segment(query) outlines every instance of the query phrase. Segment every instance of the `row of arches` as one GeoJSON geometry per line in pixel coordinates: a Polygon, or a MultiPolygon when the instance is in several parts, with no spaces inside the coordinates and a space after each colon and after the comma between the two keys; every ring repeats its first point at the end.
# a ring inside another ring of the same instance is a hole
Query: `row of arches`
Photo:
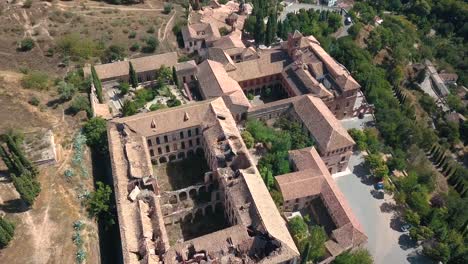
{"type": "Polygon", "coordinates": [[[209,202],[213,200],[219,200],[221,199],[219,191],[215,193],[215,198],[210,195],[219,187],[217,182],[213,182],[206,185],[202,185],[194,186],[181,190],[168,193],[167,192],[168,198],[166,202],[167,203],[174,205],[186,200],[189,199],[195,200],[195,198],[200,197],[205,201],[209,202]]]}
{"type": "Polygon", "coordinates": [[[192,209],[194,210],[181,212],[177,214],[165,216],[164,221],[166,225],[171,224],[180,223],[178,222],[192,223],[205,216],[208,215],[223,213],[224,209],[224,206],[221,201],[217,201],[219,202],[215,202],[199,207],[192,209]]]}
{"type": "Polygon", "coordinates": [[[182,160],[186,158],[192,157],[196,155],[203,156],[204,152],[203,148],[199,147],[195,149],[196,150],[191,149],[185,152],[186,151],[180,151],[180,152],[167,155],[161,156],[156,160],[157,164],[163,164],[169,162],[177,161],[182,160]]]}

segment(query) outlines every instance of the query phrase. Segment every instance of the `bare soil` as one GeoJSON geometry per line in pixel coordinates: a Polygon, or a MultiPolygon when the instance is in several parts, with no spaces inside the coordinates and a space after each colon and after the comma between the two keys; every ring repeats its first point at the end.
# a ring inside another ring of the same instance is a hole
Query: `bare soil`
{"type": "MultiPolygon", "coordinates": [[[[55,50],[57,43],[65,36],[69,34],[79,34],[82,38],[86,38],[102,44],[105,48],[113,43],[124,48],[128,57],[143,56],[139,51],[131,51],[130,48],[134,43],[144,47],[146,38],[153,36],[160,40],[160,44],[155,53],[177,50],[176,38],[172,32],[172,27],[178,22],[184,20],[184,8],[174,3],[174,9],[168,14],[163,14],[164,2],[160,0],[149,0],[144,3],[129,6],[123,5],[110,5],[102,2],[86,1],[54,1],[50,2],[33,0],[32,8],[23,8],[20,0],[13,4],[0,1],[0,70],[17,70],[25,68],[44,71],[56,75],[62,75],[69,69],[62,64],[64,60],[61,54],[56,51],[50,56],[49,49],[55,50]],[[31,51],[21,52],[17,50],[18,42],[27,37],[34,39],[36,45],[31,51]],[[136,33],[135,39],[129,37],[130,31],[136,33]]],[[[89,58],[88,62],[98,62],[97,58],[89,58]]],[[[81,65],[87,61],[80,61],[76,63],[81,65]]]]}
{"type": "MultiPolygon", "coordinates": [[[[70,160],[72,156],[72,140],[80,125],[80,120],[74,117],[63,114],[63,107],[59,106],[55,109],[45,106],[46,102],[53,99],[52,91],[34,91],[22,89],[20,82],[22,75],[14,72],[2,71],[0,75],[0,102],[4,110],[0,112],[0,134],[10,128],[23,130],[25,132],[39,128],[53,129],[59,160],[56,165],[40,167],[39,180],[41,184],[41,192],[31,210],[25,207],[9,178],[4,165],[0,163],[0,214],[5,213],[6,217],[13,220],[17,225],[14,238],[8,247],[0,251],[0,263],[74,263],[77,248],[72,242],[73,222],[77,220],[84,220],[86,228],[81,232],[85,242],[84,247],[87,254],[88,263],[100,263],[98,232],[97,226],[93,219],[88,218],[86,213],[77,196],[77,187],[80,185],[89,190],[93,189],[92,177],[84,178],[77,176],[71,180],[65,180],[64,170],[70,166],[70,160]],[[39,98],[42,106],[36,107],[28,104],[27,100],[33,95],[39,98]]],[[[85,167],[91,171],[90,155],[88,151],[84,154],[85,167]]]]}

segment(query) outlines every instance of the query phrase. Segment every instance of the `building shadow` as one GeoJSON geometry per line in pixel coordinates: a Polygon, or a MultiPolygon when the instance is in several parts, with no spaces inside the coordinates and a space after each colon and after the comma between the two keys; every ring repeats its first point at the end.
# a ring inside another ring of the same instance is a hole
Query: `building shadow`
{"type": "Polygon", "coordinates": [[[6,201],[0,205],[0,210],[1,210],[7,213],[21,213],[29,210],[30,209],[23,200],[18,198],[19,199],[15,199],[7,201],[6,201]]]}

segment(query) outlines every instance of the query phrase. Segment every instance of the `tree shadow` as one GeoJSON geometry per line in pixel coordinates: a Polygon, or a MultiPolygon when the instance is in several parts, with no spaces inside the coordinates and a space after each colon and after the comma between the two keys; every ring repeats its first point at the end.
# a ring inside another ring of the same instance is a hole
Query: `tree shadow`
{"type": "Polygon", "coordinates": [[[415,248],[418,246],[417,242],[411,239],[411,237],[407,234],[403,234],[399,237],[398,241],[398,245],[399,243],[401,249],[406,250],[410,249],[415,248]]]}
{"type": "Polygon", "coordinates": [[[66,102],[67,101],[60,98],[55,98],[57,99],[53,99],[47,102],[46,105],[48,107],[50,107],[54,109],[58,107],[58,105],[62,104],[66,102]]]}
{"type": "Polygon", "coordinates": [[[385,213],[389,213],[393,211],[396,211],[397,209],[397,205],[393,203],[385,202],[380,206],[380,208],[381,212],[385,213]]]}
{"type": "Polygon", "coordinates": [[[406,258],[409,263],[414,264],[434,264],[437,262],[431,259],[426,256],[422,255],[419,251],[420,250],[416,250],[408,254],[407,258],[406,258]]]}
{"type": "Polygon", "coordinates": [[[375,184],[375,181],[373,177],[370,177],[370,172],[363,162],[362,163],[355,165],[352,170],[353,174],[355,174],[360,179],[362,183],[369,186],[375,184]]]}
{"type": "Polygon", "coordinates": [[[370,192],[372,196],[376,199],[383,200],[384,198],[384,193],[383,191],[379,191],[372,189],[370,192]]]}
{"type": "Polygon", "coordinates": [[[0,210],[1,210],[7,213],[21,213],[29,210],[30,209],[27,205],[23,200],[18,198],[19,199],[15,199],[7,201],[0,205],[0,210]]]}
{"type": "Polygon", "coordinates": [[[390,227],[394,230],[399,232],[403,232],[401,230],[402,225],[406,224],[405,223],[400,215],[401,214],[394,214],[391,219],[390,223],[390,227]]]}

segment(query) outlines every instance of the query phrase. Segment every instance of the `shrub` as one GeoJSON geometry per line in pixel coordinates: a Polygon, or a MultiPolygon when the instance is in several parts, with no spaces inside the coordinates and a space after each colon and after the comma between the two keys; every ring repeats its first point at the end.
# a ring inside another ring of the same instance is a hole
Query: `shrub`
{"type": "Polygon", "coordinates": [[[101,62],[104,63],[108,63],[120,60],[123,60],[126,55],[125,53],[125,49],[122,47],[118,45],[110,45],[103,53],[103,54],[101,57],[101,62]]]}
{"type": "Polygon", "coordinates": [[[70,56],[72,60],[86,59],[97,56],[102,52],[102,48],[99,44],[88,38],[82,36],[77,33],[72,33],[74,34],[69,34],[64,36],[58,40],[57,45],[57,49],[61,52],[63,56],[70,56]]]}
{"type": "Polygon", "coordinates": [[[163,104],[155,103],[157,104],[153,104],[151,105],[149,110],[151,111],[155,111],[161,109],[168,107],[167,106],[163,104]]]}
{"type": "Polygon", "coordinates": [[[34,48],[35,44],[34,40],[30,38],[26,38],[22,40],[21,39],[18,50],[24,52],[29,51],[34,48]]]}
{"type": "Polygon", "coordinates": [[[219,28],[220,35],[223,36],[227,35],[229,34],[229,30],[225,27],[220,27],[222,28],[219,28]]]}
{"type": "Polygon", "coordinates": [[[136,37],[137,33],[135,31],[131,31],[128,36],[128,38],[133,39],[136,37]]]}
{"type": "Polygon", "coordinates": [[[123,105],[122,108],[122,112],[123,116],[129,116],[133,115],[137,113],[138,109],[137,104],[136,106],[135,102],[128,100],[126,100],[123,105]]]}
{"type": "Polygon", "coordinates": [[[86,111],[89,117],[91,115],[91,111],[90,104],[88,98],[82,95],[77,95],[72,101],[68,110],[73,114],[76,114],[81,111],[86,111]]]}
{"type": "Polygon", "coordinates": [[[164,8],[163,12],[164,14],[168,14],[172,11],[173,7],[172,3],[166,3],[164,4],[164,8]]]}
{"type": "Polygon", "coordinates": [[[249,149],[253,147],[254,145],[254,139],[252,135],[248,131],[244,130],[241,134],[242,138],[243,138],[244,142],[249,149]]]}
{"type": "Polygon", "coordinates": [[[28,89],[43,90],[47,89],[49,85],[49,79],[47,74],[42,72],[37,71],[34,71],[30,72],[24,76],[23,77],[21,82],[24,88],[28,89]]]}
{"type": "Polygon", "coordinates": [[[146,32],[149,34],[153,34],[155,31],[155,30],[154,26],[152,26],[148,28],[146,32]]]}
{"type": "Polygon", "coordinates": [[[130,88],[130,85],[126,82],[122,82],[120,83],[118,88],[119,88],[121,94],[124,95],[128,93],[130,88]]]}
{"type": "Polygon", "coordinates": [[[130,51],[135,52],[139,50],[140,49],[140,45],[137,43],[135,43],[131,45],[129,49],[130,51]]]}
{"type": "Polygon", "coordinates": [[[248,100],[253,100],[254,99],[254,95],[252,93],[248,93],[247,96],[248,100]]]}
{"type": "Polygon", "coordinates": [[[151,36],[147,38],[145,42],[147,44],[142,48],[142,52],[147,53],[153,53],[159,45],[159,41],[153,36],[151,36]]]}
{"type": "Polygon", "coordinates": [[[34,96],[30,98],[28,102],[30,104],[34,106],[38,106],[40,103],[39,99],[36,97],[34,96]]]}
{"type": "Polygon", "coordinates": [[[67,101],[71,100],[75,93],[76,93],[76,89],[73,84],[70,84],[63,81],[59,81],[57,89],[60,97],[60,100],[67,101]]]}
{"type": "Polygon", "coordinates": [[[82,70],[80,67],[80,69],[73,71],[68,72],[65,78],[65,81],[70,84],[73,84],[78,91],[89,93],[91,85],[91,78],[84,78],[83,68],[82,70]]]}
{"type": "Polygon", "coordinates": [[[22,6],[24,8],[30,8],[32,5],[32,0],[25,0],[22,6]]]}
{"type": "Polygon", "coordinates": [[[170,107],[174,107],[179,106],[181,105],[181,101],[175,98],[173,98],[167,101],[167,106],[170,107]]]}

